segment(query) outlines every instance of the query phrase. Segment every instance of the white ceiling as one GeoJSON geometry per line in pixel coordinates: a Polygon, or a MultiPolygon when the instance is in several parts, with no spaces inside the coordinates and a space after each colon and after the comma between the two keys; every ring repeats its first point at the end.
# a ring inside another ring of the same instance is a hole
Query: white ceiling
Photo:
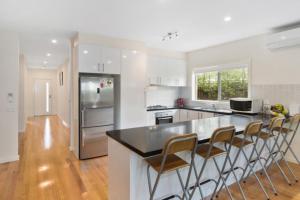
{"type": "Polygon", "coordinates": [[[20,51],[26,58],[27,63],[28,67],[33,68],[55,69],[65,62],[69,58],[69,54],[70,44],[69,36],[63,34],[55,33],[33,33],[20,33],[20,51]],[[58,43],[54,44],[52,43],[52,39],[56,39],[58,43]],[[46,54],[51,54],[49,55],[46,54]]]}
{"type": "MultiPolygon", "coordinates": [[[[182,51],[189,51],[243,38],[267,32],[276,27],[300,21],[300,0],[28,0],[24,1],[16,0],[1,0],[0,13],[0,27],[13,29],[28,33],[37,33],[44,32],[48,33],[59,32],[66,36],[76,32],[82,32],[95,33],[110,36],[143,41],[151,47],[182,51]],[[162,36],[171,31],[179,31],[179,38],[171,41],[162,42],[162,36]],[[232,21],[226,23],[223,19],[226,16],[232,16],[232,21]]],[[[60,37],[53,34],[44,41],[42,39],[33,46],[31,43],[40,38],[29,38],[24,37],[23,46],[24,51],[34,57],[43,56],[47,51],[52,51],[52,46],[48,44],[51,37],[60,37]]],[[[37,57],[36,62],[42,62],[37,57]]]]}

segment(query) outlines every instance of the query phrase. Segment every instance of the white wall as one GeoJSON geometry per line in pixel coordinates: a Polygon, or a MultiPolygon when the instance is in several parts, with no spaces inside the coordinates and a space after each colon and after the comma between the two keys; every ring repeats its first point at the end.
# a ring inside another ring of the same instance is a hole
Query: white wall
{"type": "Polygon", "coordinates": [[[146,97],[146,105],[149,106],[157,105],[170,106],[175,106],[176,100],[176,99],[180,97],[180,89],[177,87],[162,87],[152,86],[147,88],[146,97]]]}
{"type": "Polygon", "coordinates": [[[19,123],[19,132],[25,132],[25,127],[26,129],[25,122],[25,109],[24,105],[25,101],[25,83],[24,85],[25,79],[25,74],[27,69],[26,65],[26,61],[24,55],[20,55],[19,60],[19,114],[18,112],[19,118],[18,117],[19,123]]]}
{"type": "Polygon", "coordinates": [[[59,85],[58,83],[57,89],[57,113],[60,118],[63,122],[65,126],[69,127],[70,121],[70,107],[69,102],[70,98],[69,91],[69,71],[68,66],[69,68],[69,63],[68,59],[65,63],[60,66],[57,70],[57,82],[58,82],[60,73],[63,72],[63,85],[59,85]]]}
{"type": "MultiPolygon", "coordinates": [[[[265,46],[266,35],[262,35],[212,47],[187,53],[188,69],[188,85],[187,92],[185,92],[185,96],[190,98],[191,96],[192,73],[195,68],[218,65],[219,64],[235,63],[244,60],[251,60],[251,77],[252,93],[254,97],[259,97],[269,101],[269,103],[282,103],[288,106],[300,102],[300,47],[296,47],[272,51],[268,50],[265,46]]],[[[297,150],[297,154],[300,155],[300,136],[299,133],[293,146],[297,150]]]]}
{"type": "Polygon", "coordinates": [[[52,99],[52,113],[53,115],[57,114],[57,86],[58,82],[57,75],[57,70],[39,69],[27,69],[27,74],[25,78],[25,86],[26,84],[25,93],[25,120],[29,117],[34,116],[34,88],[35,80],[39,79],[43,79],[52,80],[52,88],[53,92],[52,99]]]}
{"type": "Polygon", "coordinates": [[[18,160],[19,156],[18,155],[18,103],[19,71],[19,41],[17,33],[12,32],[0,31],[0,96],[0,159],[0,163],[13,161],[18,160]],[[13,99],[11,103],[9,103],[8,98],[9,93],[13,94],[13,99]]]}
{"type": "Polygon", "coordinates": [[[252,65],[252,84],[256,85],[259,84],[300,84],[299,73],[300,75],[300,61],[299,57],[300,53],[300,48],[292,48],[275,51],[272,52],[265,47],[265,42],[266,36],[262,35],[221,45],[187,53],[189,86],[191,83],[191,74],[193,69],[197,67],[202,67],[211,66],[219,64],[234,63],[243,60],[251,59],[252,65]]]}

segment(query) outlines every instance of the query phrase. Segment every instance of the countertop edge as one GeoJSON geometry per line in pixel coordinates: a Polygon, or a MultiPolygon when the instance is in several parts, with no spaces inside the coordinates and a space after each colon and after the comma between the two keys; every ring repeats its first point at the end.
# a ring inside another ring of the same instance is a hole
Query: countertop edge
{"type": "Polygon", "coordinates": [[[212,110],[202,109],[195,108],[189,107],[168,107],[168,108],[152,109],[147,109],[147,112],[159,111],[168,110],[173,110],[177,109],[190,110],[204,112],[206,112],[220,114],[231,115],[235,113],[231,112],[224,112],[212,110]]]}

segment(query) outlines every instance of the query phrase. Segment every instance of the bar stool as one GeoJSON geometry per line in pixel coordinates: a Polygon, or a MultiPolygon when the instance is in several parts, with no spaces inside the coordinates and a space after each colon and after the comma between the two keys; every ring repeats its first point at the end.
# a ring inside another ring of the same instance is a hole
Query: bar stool
{"type": "MultiPolygon", "coordinates": [[[[274,143],[272,150],[273,153],[275,158],[279,155],[280,156],[279,160],[283,160],[286,165],[289,172],[293,177],[296,183],[297,181],[298,183],[298,178],[297,178],[289,164],[285,158],[286,153],[290,150],[290,151],[298,163],[299,165],[300,163],[298,158],[291,147],[291,145],[294,139],[298,129],[300,121],[300,114],[297,114],[289,119],[289,124],[288,128],[283,126],[285,125],[283,123],[281,127],[277,127],[273,130],[277,133],[277,137],[274,143]],[[288,141],[287,137],[291,135],[291,137],[289,141],[288,141]],[[282,140],[280,141],[279,139],[281,136],[282,140]],[[284,145],[286,145],[285,149],[284,145]]],[[[268,164],[268,160],[267,159],[266,165],[268,164]]],[[[269,168],[272,165],[268,165],[269,168]]]]}
{"type": "MultiPolygon", "coordinates": [[[[260,153],[257,152],[257,146],[263,123],[262,121],[256,121],[248,124],[245,130],[242,135],[242,137],[236,136],[233,138],[232,142],[232,146],[238,149],[238,151],[235,158],[233,162],[233,168],[240,168],[244,171],[241,177],[241,180],[249,167],[250,168],[249,173],[254,175],[259,185],[267,198],[269,200],[269,196],[266,191],[263,185],[258,177],[255,172],[254,169],[255,164],[253,165],[252,166],[253,162],[257,160],[266,176],[275,194],[277,194],[277,192],[263,164],[259,158],[260,158],[260,153]],[[240,157],[241,152],[247,163],[246,162],[246,166],[240,167],[235,167],[236,163],[240,157]],[[245,151],[246,147],[252,147],[252,148],[250,155],[248,157],[245,151]],[[254,154],[256,154],[256,159],[253,159],[254,154]],[[254,139],[254,136],[256,136],[256,139],[254,139]]],[[[225,180],[229,177],[229,174],[228,174],[225,180]]]]}
{"type": "Polygon", "coordinates": [[[165,174],[169,172],[176,171],[179,181],[183,191],[183,196],[181,197],[177,194],[173,195],[181,199],[188,198],[187,186],[190,178],[191,173],[194,160],[195,153],[198,141],[197,134],[187,134],[183,135],[172,137],[166,142],[164,146],[163,151],[160,155],[151,157],[144,160],[148,163],[147,172],[148,183],[150,195],[150,200],[153,200],[161,175],[165,174]],[[176,153],[184,152],[189,150],[191,158],[191,162],[189,163],[177,156],[176,153]],[[189,167],[188,175],[187,178],[185,186],[182,179],[179,170],[185,168],[185,167],[189,167]],[[157,176],[153,188],[151,186],[150,167],[157,172],[157,176]]]}
{"type": "Polygon", "coordinates": [[[280,148],[281,150],[284,144],[286,144],[287,145],[285,149],[285,150],[282,151],[284,155],[285,156],[288,151],[290,151],[295,159],[298,163],[299,164],[300,164],[300,160],[299,159],[294,152],[294,151],[291,146],[292,142],[293,144],[294,139],[299,127],[300,123],[300,114],[297,114],[295,115],[289,119],[289,124],[290,122],[289,128],[282,128],[282,134],[284,134],[283,140],[281,145],[280,148]],[[291,135],[290,140],[287,139],[289,135],[291,135]]]}
{"type": "MultiPolygon", "coordinates": [[[[263,141],[263,145],[261,148],[261,155],[264,150],[267,149],[268,154],[266,158],[264,157],[260,157],[260,158],[265,160],[265,168],[267,168],[272,165],[275,164],[278,168],[280,171],[282,175],[289,185],[291,185],[291,183],[289,179],[279,164],[279,162],[277,158],[276,160],[276,156],[278,153],[276,149],[278,146],[279,139],[282,131],[283,125],[285,121],[285,118],[281,117],[274,117],[276,118],[272,118],[269,126],[267,130],[268,131],[261,131],[260,135],[257,137],[263,141]]],[[[284,161],[286,162],[285,158],[284,161]]]]}
{"type": "MultiPolygon", "coordinates": [[[[205,168],[206,168],[207,163],[209,160],[213,160],[215,166],[219,174],[218,180],[216,184],[216,188],[218,187],[220,182],[222,181],[223,183],[222,187],[225,186],[227,192],[230,197],[230,199],[233,199],[231,192],[230,192],[223,175],[226,166],[229,159],[229,155],[231,147],[231,144],[229,147],[228,151],[225,151],[215,146],[216,143],[226,144],[224,143],[232,140],[234,133],[235,135],[235,130],[234,126],[229,126],[231,127],[227,127],[216,129],[212,135],[210,139],[209,143],[199,145],[195,153],[204,159],[204,161],[202,165],[198,176],[197,177],[193,190],[190,196],[190,200],[191,200],[195,192],[197,187],[201,187],[200,181],[205,168]],[[225,158],[222,166],[220,167],[217,162],[216,158],[221,156],[225,156],[225,158]]],[[[200,194],[203,199],[203,196],[200,188],[200,194]]]]}

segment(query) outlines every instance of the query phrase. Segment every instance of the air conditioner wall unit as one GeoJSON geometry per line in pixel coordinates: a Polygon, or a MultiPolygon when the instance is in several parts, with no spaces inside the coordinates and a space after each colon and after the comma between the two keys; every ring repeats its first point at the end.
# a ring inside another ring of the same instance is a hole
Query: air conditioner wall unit
{"type": "Polygon", "coordinates": [[[300,46],[300,28],[297,28],[293,29],[271,34],[267,36],[266,43],[267,48],[271,50],[274,50],[283,48],[287,48],[296,46],[300,46]]]}

